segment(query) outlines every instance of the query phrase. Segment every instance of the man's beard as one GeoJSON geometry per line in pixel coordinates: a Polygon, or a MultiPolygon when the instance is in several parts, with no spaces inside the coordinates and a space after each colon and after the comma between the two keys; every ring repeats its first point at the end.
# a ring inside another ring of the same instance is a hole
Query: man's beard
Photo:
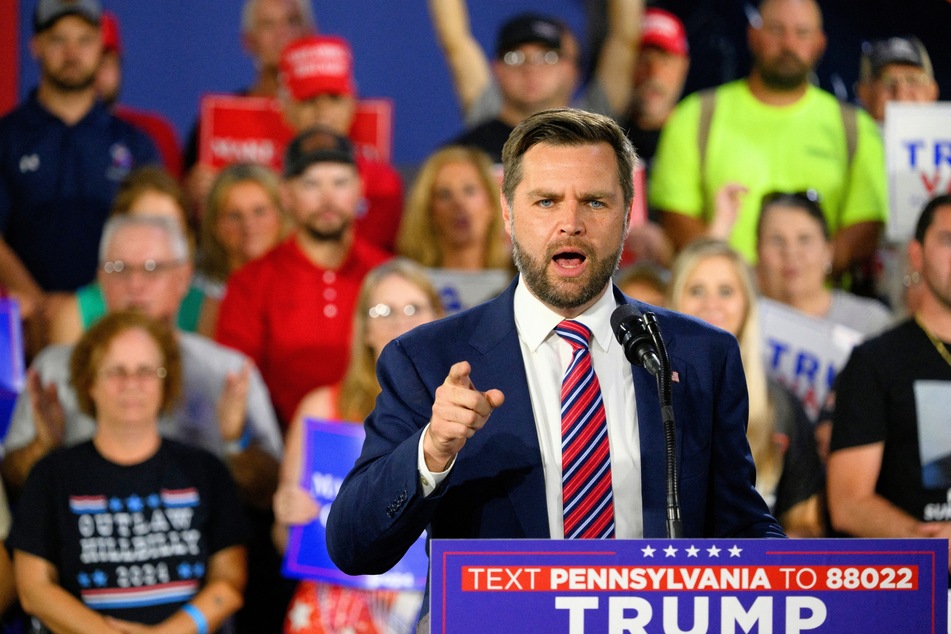
{"type": "Polygon", "coordinates": [[[99,98],[107,108],[110,108],[116,104],[119,94],[120,90],[118,87],[117,89],[108,93],[100,93],[99,98]]]}
{"type": "Polygon", "coordinates": [[[603,258],[596,258],[586,246],[578,245],[575,241],[570,239],[559,244],[550,245],[546,250],[544,261],[540,262],[524,251],[513,233],[512,238],[512,252],[514,262],[527,286],[535,296],[548,305],[560,309],[569,309],[582,306],[594,299],[601,293],[618,267],[621,256],[622,245],[620,244],[615,252],[603,258]],[[582,276],[575,278],[564,278],[560,280],[561,287],[548,277],[547,269],[556,251],[568,245],[586,256],[586,269],[582,276]]]}
{"type": "Polygon", "coordinates": [[[771,89],[783,92],[799,89],[807,83],[812,68],[790,53],[786,53],[769,63],[758,62],[756,66],[758,72],[764,84],[771,89]]]}
{"type": "Polygon", "coordinates": [[[49,84],[59,92],[82,92],[93,86],[96,73],[95,69],[81,76],[75,77],[64,76],[64,72],[56,73],[44,68],[44,77],[49,84]]]}
{"type": "Polygon", "coordinates": [[[922,279],[928,289],[935,299],[946,311],[951,312],[951,289],[941,287],[936,280],[941,278],[937,275],[932,275],[929,270],[929,266],[926,262],[921,274],[922,279]]]}
{"type": "Polygon", "coordinates": [[[306,232],[309,238],[317,242],[341,242],[350,228],[352,222],[342,219],[339,224],[333,227],[319,227],[309,223],[303,225],[301,229],[306,232]]]}

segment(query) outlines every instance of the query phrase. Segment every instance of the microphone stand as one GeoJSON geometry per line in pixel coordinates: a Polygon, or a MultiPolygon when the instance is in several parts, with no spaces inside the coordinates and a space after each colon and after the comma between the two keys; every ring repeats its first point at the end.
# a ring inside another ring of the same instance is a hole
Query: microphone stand
{"type": "Polygon", "coordinates": [[[671,371],[669,357],[654,314],[648,311],[644,316],[644,322],[654,342],[662,370],[656,374],[661,414],[664,427],[665,446],[667,516],[667,534],[669,538],[680,538],[683,534],[679,498],[679,485],[677,473],[676,442],[676,433],[671,394],[671,371]]]}

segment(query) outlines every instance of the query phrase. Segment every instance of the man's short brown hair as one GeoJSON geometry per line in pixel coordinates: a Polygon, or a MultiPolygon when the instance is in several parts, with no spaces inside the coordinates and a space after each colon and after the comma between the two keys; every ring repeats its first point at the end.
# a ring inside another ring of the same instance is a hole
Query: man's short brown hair
{"type": "Polygon", "coordinates": [[[619,182],[623,191],[625,209],[630,206],[634,196],[633,172],[637,159],[633,146],[616,122],[609,117],[576,109],[567,108],[542,111],[527,118],[517,125],[504,145],[502,153],[503,169],[502,191],[511,209],[515,191],[522,178],[522,156],[535,145],[543,143],[558,146],[575,146],[596,144],[603,142],[609,144],[614,151],[617,162],[619,182]]]}

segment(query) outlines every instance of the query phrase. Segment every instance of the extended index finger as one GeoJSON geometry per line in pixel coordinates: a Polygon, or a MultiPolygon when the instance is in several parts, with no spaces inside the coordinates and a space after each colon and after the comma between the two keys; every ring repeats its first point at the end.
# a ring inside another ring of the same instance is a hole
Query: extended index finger
{"type": "Polygon", "coordinates": [[[461,361],[452,365],[445,383],[472,389],[473,385],[469,376],[471,371],[471,367],[467,361],[461,361]]]}

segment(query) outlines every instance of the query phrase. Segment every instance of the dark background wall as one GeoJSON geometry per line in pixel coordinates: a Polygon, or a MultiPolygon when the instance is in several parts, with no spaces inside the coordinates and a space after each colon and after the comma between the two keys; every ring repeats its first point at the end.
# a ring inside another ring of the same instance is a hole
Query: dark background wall
{"type": "MultiPolygon", "coordinates": [[[[167,116],[184,138],[196,115],[200,96],[206,92],[228,92],[249,84],[253,76],[251,62],[240,46],[239,27],[241,0],[103,0],[104,6],[119,16],[125,50],[125,82],[121,101],[134,106],[157,110],[167,116]]],[[[459,131],[461,123],[448,72],[430,26],[425,0],[340,0],[314,3],[319,31],[348,37],[354,49],[356,77],[360,94],[369,97],[389,96],[395,101],[394,163],[407,166],[420,162],[432,149],[459,131]]],[[[923,39],[932,56],[945,99],[951,95],[951,47],[947,40],[951,27],[951,0],[821,0],[830,44],[817,75],[822,86],[850,99],[857,72],[861,39],[913,32],[923,39]]],[[[671,0],[657,3],[680,15],[687,25],[694,57],[687,91],[709,86],[744,74],[750,65],[745,43],[745,24],[751,5],[741,0],[671,0]]],[[[595,44],[602,29],[603,0],[469,0],[474,34],[491,51],[498,24],[517,12],[534,9],[563,17],[586,40],[595,44]]],[[[21,99],[36,82],[36,67],[27,49],[35,0],[21,0],[19,7],[19,63],[18,94],[21,99]]],[[[4,5],[18,0],[0,0],[4,5]]]]}

